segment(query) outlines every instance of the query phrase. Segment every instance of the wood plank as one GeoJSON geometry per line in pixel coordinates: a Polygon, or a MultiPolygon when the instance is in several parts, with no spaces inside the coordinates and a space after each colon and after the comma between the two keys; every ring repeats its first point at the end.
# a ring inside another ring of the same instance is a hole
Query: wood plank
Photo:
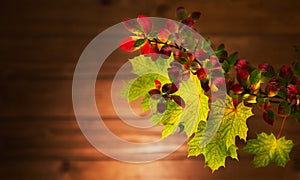
{"type": "MultiPolygon", "coordinates": [[[[178,0],[174,1],[166,0],[162,1],[144,2],[124,0],[112,3],[111,6],[103,6],[97,1],[71,1],[66,0],[58,2],[48,1],[37,2],[33,1],[23,2],[6,2],[2,13],[3,21],[8,26],[3,26],[0,30],[1,34],[6,34],[12,36],[18,35],[19,36],[29,35],[34,36],[54,34],[55,35],[86,35],[95,34],[107,27],[119,22],[125,17],[135,17],[141,13],[156,17],[157,16],[169,18],[174,18],[174,9],[183,4],[178,0]]],[[[188,10],[200,10],[204,14],[201,20],[203,32],[216,33],[260,33],[269,34],[267,33],[277,34],[284,33],[289,34],[298,33],[300,29],[298,22],[300,15],[298,11],[300,4],[298,1],[289,0],[284,2],[280,1],[273,1],[271,4],[267,2],[258,0],[241,2],[228,0],[222,1],[220,0],[212,2],[203,0],[193,0],[184,3],[188,10]]]]}
{"type": "MultiPolygon", "coordinates": [[[[1,156],[0,171],[0,179],[185,179],[300,179],[300,159],[299,132],[300,126],[291,117],[287,120],[283,135],[294,141],[295,145],[291,154],[291,159],[285,168],[277,167],[273,164],[265,168],[254,169],[250,161],[252,156],[242,151],[244,143],[237,139],[240,156],[239,162],[228,159],[226,164],[227,168],[212,174],[208,168],[204,168],[203,158],[186,158],[187,145],[185,144],[178,150],[162,160],[145,164],[131,164],[118,162],[97,151],[87,140],[82,133],[75,119],[72,104],[72,77],[78,59],[85,46],[99,33],[106,28],[121,21],[125,17],[134,17],[138,14],[143,13],[147,15],[174,18],[174,9],[179,5],[183,5],[181,0],[155,0],[151,1],[111,0],[110,4],[104,6],[102,1],[94,0],[62,0],[58,2],[47,0],[40,1],[28,0],[26,1],[8,1],[2,2],[0,14],[2,25],[0,29],[0,78],[1,82],[0,99],[0,152],[1,156]]],[[[203,15],[200,21],[200,31],[211,39],[216,44],[224,42],[230,51],[239,51],[242,58],[246,58],[256,65],[264,61],[277,66],[292,62],[296,59],[291,46],[300,42],[299,8],[300,2],[292,0],[271,2],[258,0],[247,1],[219,0],[214,1],[200,0],[192,0],[184,3],[188,10],[201,10],[203,15]]],[[[126,125],[119,119],[112,105],[110,94],[112,79],[117,70],[132,55],[117,50],[107,61],[99,73],[95,91],[99,111],[105,120],[106,124],[111,131],[123,139],[133,142],[151,142],[159,139],[161,127],[155,127],[147,129],[134,128],[126,125]]],[[[252,117],[247,121],[250,130],[248,134],[248,138],[254,138],[256,134],[262,131],[272,132],[277,135],[281,120],[277,118],[274,127],[268,126],[263,122],[260,112],[255,112],[256,116],[252,117]]],[[[151,157],[165,151],[165,147],[154,147],[156,152],[140,151],[139,155],[151,157]]],[[[90,131],[94,132],[99,131],[95,122],[91,121],[89,125],[90,131]]],[[[141,113],[141,109],[132,104],[136,112],[141,113]]],[[[140,119],[134,117],[128,117],[136,121],[140,119]]],[[[118,82],[117,90],[123,85],[118,82]]],[[[109,137],[102,142],[109,143],[109,137]]],[[[113,149],[121,152],[127,149],[113,149]]],[[[90,115],[87,109],[86,116],[90,115]]]]}
{"type": "MultiPolygon", "coordinates": [[[[74,118],[60,118],[56,117],[50,118],[34,117],[2,118],[2,125],[0,128],[0,152],[2,155],[1,160],[5,161],[25,159],[26,160],[48,160],[57,159],[80,160],[108,160],[110,158],[99,152],[88,142],[74,118]]],[[[151,143],[159,140],[162,127],[158,126],[147,128],[137,128],[127,124],[118,119],[105,119],[104,122],[109,131],[124,140],[137,143],[151,143]]],[[[296,144],[292,152],[291,159],[297,163],[300,159],[299,133],[300,125],[291,120],[293,119],[288,119],[283,134],[287,139],[291,139],[296,144]]],[[[256,133],[264,132],[277,134],[280,126],[280,121],[276,120],[274,127],[270,127],[264,123],[261,117],[256,116],[248,120],[249,129],[248,138],[256,138],[256,133]]],[[[110,146],[112,142],[109,136],[103,138],[103,133],[104,129],[99,126],[96,120],[89,119],[87,130],[90,132],[100,132],[99,137],[102,145],[110,146]]],[[[168,141],[162,146],[152,146],[156,150],[149,153],[149,149],[143,149],[138,152],[134,151],[137,156],[140,152],[143,156],[153,157],[167,150],[171,146],[177,145],[174,141],[168,141]]],[[[187,152],[188,148],[186,143],[170,156],[164,159],[180,160],[187,158],[187,152]]],[[[252,157],[250,154],[243,152],[242,147],[246,144],[237,138],[236,141],[239,148],[239,159],[248,159],[252,157]]],[[[133,151],[125,148],[126,149],[118,149],[119,153],[133,151]]]]}
{"type": "Polygon", "coordinates": [[[222,168],[218,171],[212,174],[208,168],[203,168],[204,164],[203,161],[196,160],[174,161],[159,161],[143,164],[131,164],[113,161],[65,161],[26,161],[18,162],[14,161],[1,164],[0,177],[10,177],[10,179],[52,179],[59,179],[64,180],[69,179],[76,180],[87,179],[91,180],[98,179],[113,179],[117,180],[128,179],[136,180],[165,179],[179,180],[188,179],[194,180],[199,179],[266,179],[299,179],[300,175],[299,171],[293,168],[293,164],[289,163],[286,168],[282,168],[271,165],[265,168],[254,168],[248,160],[242,160],[238,162],[230,160],[226,165],[226,169],[222,168]]]}

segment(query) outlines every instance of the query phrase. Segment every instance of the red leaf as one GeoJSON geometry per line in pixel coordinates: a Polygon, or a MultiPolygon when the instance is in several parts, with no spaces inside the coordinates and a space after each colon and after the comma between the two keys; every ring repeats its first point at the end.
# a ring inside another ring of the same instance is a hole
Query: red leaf
{"type": "Polygon", "coordinates": [[[156,89],[160,90],[162,84],[161,83],[159,80],[154,80],[154,81],[156,88],[156,89]]]}
{"type": "Polygon", "coordinates": [[[187,17],[187,12],[185,8],[180,6],[180,8],[179,6],[176,10],[176,16],[178,20],[182,20],[187,17]]]}
{"type": "Polygon", "coordinates": [[[136,47],[134,46],[136,41],[133,37],[129,36],[130,37],[127,37],[121,41],[120,46],[119,44],[120,49],[125,50],[123,51],[131,52],[135,51],[139,49],[139,47],[136,47]]]}
{"type": "Polygon", "coordinates": [[[170,57],[172,52],[172,48],[170,46],[166,45],[164,45],[161,49],[161,54],[163,54],[162,58],[165,58],[166,59],[170,57]]]}
{"type": "Polygon", "coordinates": [[[297,85],[290,84],[287,86],[287,90],[289,95],[293,94],[297,95],[295,94],[298,94],[298,90],[296,86],[297,85]]]}
{"type": "Polygon", "coordinates": [[[280,70],[279,75],[280,76],[286,79],[290,79],[293,75],[291,68],[289,66],[283,65],[280,70]]]}
{"type": "Polygon", "coordinates": [[[199,20],[199,19],[201,15],[201,13],[199,12],[195,12],[191,13],[190,17],[194,20],[196,21],[199,20]]]}
{"type": "Polygon", "coordinates": [[[273,125],[274,121],[274,112],[272,110],[268,110],[263,112],[263,117],[264,121],[270,125],[273,125]]]}
{"type": "Polygon", "coordinates": [[[270,84],[269,84],[266,89],[266,90],[268,93],[268,97],[273,97],[277,95],[276,91],[279,89],[277,87],[270,84]]]}
{"type": "Polygon", "coordinates": [[[141,50],[141,54],[146,54],[155,53],[155,51],[153,49],[151,44],[147,43],[143,46],[142,46],[141,50]]]}
{"type": "Polygon", "coordinates": [[[154,95],[157,95],[161,93],[160,90],[156,89],[153,89],[148,92],[151,97],[154,95]]]}
{"type": "Polygon", "coordinates": [[[237,106],[239,102],[239,99],[237,97],[233,97],[232,99],[234,107],[235,106],[237,106]]]}
{"type": "Polygon", "coordinates": [[[266,111],[271,109],[271,103],[269,102],[269,98],[257,98],[257,103],[259,107],[261,110],[266,111]]]}
{"type": "Polygon", "coordinates": [[[144,15],[139,15],[137,19],[137,22],[140,24],[144,31],[144,34],[150,34],[150,33],[152,30],[152,22],[150,18],[144,15]]]}
{"type": "Polygon", "coordinates": [[[228,89],[231,88],[231,87],[233,84],[234,83],[232,77],[228,76],[226,78],[225,76],[226,86],[228,89]]]}
{"type": "Polygon", "coordinates": [[[208,71],[203,68],[200,68],[197,72],[197,76],[199,80],[206,80],[207,78],[207,76],[206,71],[208,71]]]}
{"type": "Polygon", "coordinates": [[[207,80],[201,80],[201,85],[202,89],[206,92],[210,90],[209,83],[209,81],[207,80]]]}
{"type": "Polygon", "coordinates": [[[238,69],[237,72],[237,79],[239,83],[243,86],[246,86],[247,84],[247,80],[248,82],[249,76],[250,76],[248,71],[245,69],[238,69]]]}
{"type": "Polygon", "coordinates": [[[181,21],[181,22],[186,25],[190,27],[193,27],[194,23],[194,20],[192,18],[188,17],[184,19],[181,21]]]}
{"type": "Polygon", "coordinates": [[[234,84],[231,88],[233,92],[235,92],[237,94],[241,94],[243,91],[243,87],[239,84],[234,84]]]}
{"type": "Polygon", "coordinates": [[[273,67],[270,65],[266,63],[262,63],[264,64],[260,64],[258,67],[260,70],[263,76],[270,77],[274,76],[275,72],[273,67]]]}
{"type": "Polygon", "coordinates": [[[166,83],[168,84],[164,84],[162,88],[162,92],[169,94],[176,93],[174,92],[178,91],[178,86],[176,84],[172,83],[166,83]]]}
{"type": "Polygon", "coordinates": [[[174,101],[176,103],[183,108],[185,107],[185,102],[180,96],[176,95],[172,95],[171,97],[174,101]]]}
{"type": "Polygon", "coordinates": [[[237,69],[247,69],[248,65],[249,64],[247,60],[243,59],[240,59],[236,62],[235,67],[237,69]]]}
{"type": "Polygon", "coordinates": [[[127,30],[135,34],[143,34],[142,28],[135,19],[130,19],[126,18],[128,19],[124,19],[122,23],[127,30]]]}

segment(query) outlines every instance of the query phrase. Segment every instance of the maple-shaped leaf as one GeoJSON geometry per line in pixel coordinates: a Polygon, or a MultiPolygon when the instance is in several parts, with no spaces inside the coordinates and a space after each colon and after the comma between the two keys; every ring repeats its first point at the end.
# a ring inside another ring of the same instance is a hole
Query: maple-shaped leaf
{"type": "MultiPolygon", "coordinates": [[[[174,59],[171,55],[168,59],[164,59],[160,57],[155,61],[152,60],[151,57],[142,55],[140,55],[133,58],[134,59],[129,59],[129,60],[131,63],[133,69],[132,72],[140,76],[150,73],[154,74],[158,74],[163,76],[168,77],[168,69],[170,66],[170,64],[173,60],[174,59]]],[[[153,80],[152,83],[150,84],[153,84],[153,80]]]]}
{"type": "Polygon", "coordinates": [[[293,142],[290,140],[286,140],[284,136],[279,139],[275,139],[277,138],[271,133],[272,134],[268,135],[265,133],[262,133],[258,134],[257,139],[248,140],[246,145],[243,149],[247,152],[255,155],[254,157],[253,164],[257,167],[264,167],[273,162],[274,163],[278,166],[280,166],[284,167],[287,162],[289,159],[289,153],[290,153],[293,146],[293,142]]]}
{"type": "MultiPolygon", "coordinates": [[[[167,104],[167,108],[163,114],[157,112],[152,114],[151,121],[157,124],[161,124],[165,126],[162,135],[163,138],[168,136],[174,133],[180,124],[184,127],[184,131],[189,138],[197,129],[198,125],[201,120],[206,120],[208,115],[209,109],[208,102],[209,98],[205,95],[200,83],[200,82],[196,76],[192,76],[188,80],[184,81],[180,84],[180,89],[174,95],[174,97],[180,96],[184,102],[185,106],[181,107],[177,104],[168,102],[167,104]]],[[[162,84],[169,83],[168,73],[168,69],[173,58],[172,56],[168,59],[158,58],[155,62],[149,57],[141,55],[129,60],[131,63],[133,68],[132,72],[140,76],[140,77],[133,80],[129,82],[121,92],[121,96],[127,98],[131,101],[136,99],[147,94],[149,90],[154,89],[155,87],[154,80],[160,80],[162,84]]],[[[144,110],[149,110],[150,106],[146,104],[148,100],[146,95],[143,101],[142,104],[144,110]]]]}
{"type": "Polygon", "coordinates": [[[209,99],[205,94],[200,82],[196,76],[192,76],[189,80],[182,82],[179,91],[180,96],[185,100],[186,107],[183,110],[182,115],[181,113],[182,119],[182,123],[185,127],[184,130],[186,133],[189,138],[193,133],[197,131],[197,129],[198,125],[201,120],[206,121],[207,117],[208,117],[209,107],[208,103],[209,99]]]}
{"type": "Polygon", "coordinates": [[[252,110],[252,108],[245,106],[243,102],[242,102],[235,107],[233,104],[232,98],[228,96],[227,95],[226,102],[226,107],[224,116],[220,127],[220,131],[221,135],[225,141],[226,147],[230,147],[230,146],[235,144],[235,139],[237,135],[240,139],[246,140],[248,128],[246,122],[249,117],[253,115],[252,110]]]}
{"type": "Polygon", "coordinates": [[[175,133],[180,123],[180,117],[183,110],[179,105],[172,101],[167,101],[167,108],[166,110],[163,114],[158,112],[152,114],[152,116],[150,119],[150,121],[157,125],[162,124],[164,127],[163,131],[162,129],[162,134],[161,139],[166,138],[166,137],[175,133]]]}
{"type": "Polygon", "coordinates": [[[200,143],[202,134],[205,128],[206,123],[203,121],[201,121],[198,126],[198,130],[195,134],[192,140],[188,143],[189,147],[189,152],[188,156],[197,156],[201,154],[203,154],[203,155],[205,159],[205,164],[212,169],[212,173],[213,172],[219,169],[219,167],[225,167],[225,163],[226,159],[228,156],[234,159],[238,159],[237,154],[237,149],[236,145],[233,145],[228,148],[227,149],[225,141],[222,137],[219,132],[215,135],[213,139],[204,147],[200,147],[200,143]]]}
{"type": "MultiPolygon", "coordinates": [[[[140,76],[140,77],[133,79],[126,83],[120,93],[120,97],[127,98],[129,102],[130,102],[144,96],[149,93],[148,92],[149,90],[154,89],[156,88],[155,81],[155,80],[159,80],[163,84],[167,83],[171,83],[168,77],[168,70],[166,70],[170,67],[169,65],[172,60],[171,57],[168,59],[159,58],[155,61],[152,61],[151,57],[148,57],[141,55],[129,60],[131,63],[133,69],[133,73],[134,73],[140,76]]],[[[146,102],[142,103],[142,105],[145,110],[149,110],[149,106],[146,106],[146,102]]]]}
{"type": "Polygon", "coordinates": [[[203,89],[202,89],[199,81],[196,76],[193,76],[189,79],[181,83],[178,94],[185,102],[185,107],[181,108],[178,104],[174,103],[168,103],[167,109],[164,114],[154,113],[150,120],[154,123],[162,124],[164,125],[164,129],[162,133],[162,139],[174,133],[180,124],[185,128],[183,130],[186,134],[188,138],[197,131],[198,125],[201,120],[206,121],[208,114],[209,110],[208,101],[208,97],[204,93],[203,89]]]}

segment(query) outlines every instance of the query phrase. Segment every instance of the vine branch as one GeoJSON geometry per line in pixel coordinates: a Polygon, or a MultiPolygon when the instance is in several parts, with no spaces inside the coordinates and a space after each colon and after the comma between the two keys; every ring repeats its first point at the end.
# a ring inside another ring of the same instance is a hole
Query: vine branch
{"type": "Polygon", "coordinates": [[[284,127],[285,122],[287,118],[287,116],[284,116],[284,118],[281,124],[281,127],[279,132],[277,136],[277,139],[279,139],[281,135],[282,131],[284,127]]]}

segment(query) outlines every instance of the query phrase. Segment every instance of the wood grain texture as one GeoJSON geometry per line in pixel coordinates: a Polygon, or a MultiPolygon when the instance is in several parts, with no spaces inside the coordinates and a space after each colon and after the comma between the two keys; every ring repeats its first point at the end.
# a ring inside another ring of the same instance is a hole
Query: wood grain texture
{"type": "MultiPolygon", "coordinates": [[[[128,17],[133,18],[142,13],[150,16],[159,17],[174,18],[174,8],[183,4],[188,10],[199,10],[203,13],[200,21],[197,25],[202,35],[211,39],[215,44],[224,43],[230,52],[238,51],[241,58],[245,58],[255,65],[264,62],[270,63],[277,67],[284,64],[290,64],[297,59],[292,46],[300,43],[300,2],[296,0],[279,1],[247,0],[240,1],[234,0],[191,0],[187,1],[173,0],[63,0],[59,1],[41,0],[29,0],[25,1],[9,1],[1,2],[0,13],[0,123],[0,179],[56,179],[60,180],[75,179],[81,180],[106,179],[210,179],[300,179],[300,157],[299,134],[300,126],[291,117],[286,123],[284,134],[288,139],[293,139],[295,146],[291,154],[291,159],[285,168],[277,167],[273,164],[265,168],[255,169],[251,163],[251,155],[239,150],[240,158],[239,162],[229,159],[226,163],[226,169],[222,168],[212,175],[208,168],[204,168],[203,158],[186,158],[187,145],[185,144],[175,152],[161,160],[144,164],[134,164],[118,162],[97,151],[89,142],[82,133],[74,115],[72,100],[72,79],[76,64],[82,52],[87,45],[98,33],[128,17]]],[[[106,61],[99,72],[95,92],[97,107],[109,129],[123,139],[134,142],[151,142],[159,139],[161,127],[154,127],[146,129],[141,129],[130,127],[120,120],[112,104],[110,94],[114,76],[122,65],[134,55],[116,50],[106,61]]],[[[256,112],[256,116],[251,117],[247,122],[250,130],[248,134],[249,138],[254,138],[258,132],[264,131],[278,133],[281,119],[276,120],[274,127],[267,126],[263,121],[260,113],[256,112]]],[[[99,130],[91,120],[89,127],[91,131],[99,130]]],[[[141,151],[140,155],[152,156],[161,151],[149,153],[141,151]]],[[[141,110],[136,104],[132,104],[133,109],[140,114],[141,110]]],[[[128,113],[128,118],[135,121],[140,119],[128,113]]],[[[122,82],[114,82],[119,90],[122,86],[122,82]]],[[[245,143],[237,139],[240,149],[245,143]]],[[[117,103],[123,101],[117,98],[117,103]]],[[[108,138],[104,143],[110,143],[108,138]]]]}
{"type": "Polygon", "coordinates": [[[229,160],[226,165],[226,169],[221,168],[218,173],[211,174],[210,170],[207,168],[202,168],[204,164],[202,160],[196,159],[194,160],[167,160],[143,164],[130,164],[113,161],[42,161],[31,161],[33,162],[25,161],[17,164],[14,162],[9,162],[6,167],[1,168],[6,174],[14,179],[38,179],[41,177],[46,180],[59,179],[64,180],[73,179],[77,180],[86,179],[115,179],[119,180],[128,179],[144,179],[148,180],[157,179],[187,179],[191,180],[202,179],[207,179],[211,180],[216,179],[245,179],[250,180],[254,178],[259,179],[269,178],[272,179],[296,179],[300,177],[299,172],[289,170],[290,166],[285,169],[276,167],[272,165],[263,169],[256,169],[249,166],[249,161],[241,160],[238,162],[229,160]],[[9,166],[13,166],[17,169],[13,172],[9,166]],[[240,166],[249,167],[241,169],[240,166]],[[202,170],[194,170],[198,168],[202,170]],[[42,167],[48,167],[46,168],[40,168],[42,167]]]}

